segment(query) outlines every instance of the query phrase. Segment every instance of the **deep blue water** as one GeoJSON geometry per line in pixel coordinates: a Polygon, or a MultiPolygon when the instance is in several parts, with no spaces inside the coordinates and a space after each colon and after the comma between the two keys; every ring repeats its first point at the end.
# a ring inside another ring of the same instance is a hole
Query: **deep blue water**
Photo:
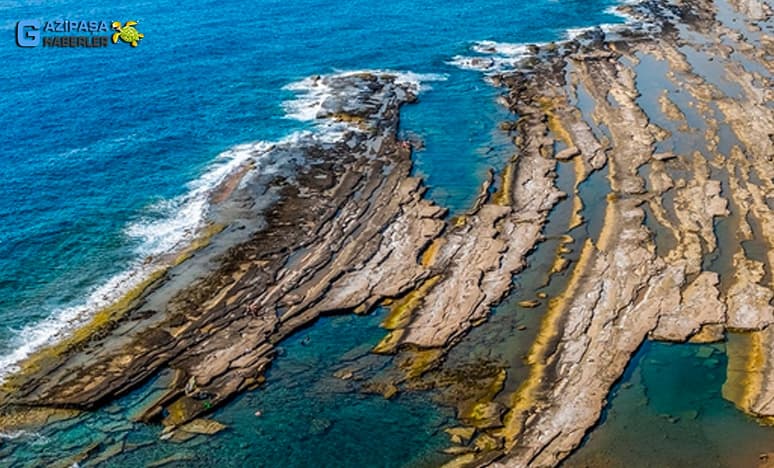
{"type": "MultiPolygon", "coordinates": [[[[309,124],[288,119],[282,104],[294,95],[283,87],[306,76],[343,70],[386,69],[446,76],[420,95],[420,102],[403,110],[402,129],[423,139],[427,147],[416,154],[416,172],[425,176],[432,198],[454,210],[464,209],[473,198],[487,168],[499,165],[513,149],[496,125],[508,115],[495,102],[499,91],[489,86],[478,72],[459,69],[447,63],[453,56],[468,54],[473,41],[486,40],[513,43],[540,42],[562,38],[567,29],[621,20],[605,12],[614,0],[448,1],[283,0],[178,2],[133,0],[90,6],[74,1],[21,2],[0,0],[0,172],[3,176],[0,205],[0,374],[28,351],[30,344],[48,339],[67,320],[78,320],[106,301],[128,281],[124,274],[141,263],[145,256],[160,253],[186,238],[202,212],[195,195],[204,189],[217,157],[237,144],[279,139],[309,124]],[[146,36],[136,49],[122,43],[102,49],[20,49],[14,43],[15,22],[26,18],[139,21],[138,29],[146,36]]],[[[352,333],[366,333],[359,324],[352,333]]]]}

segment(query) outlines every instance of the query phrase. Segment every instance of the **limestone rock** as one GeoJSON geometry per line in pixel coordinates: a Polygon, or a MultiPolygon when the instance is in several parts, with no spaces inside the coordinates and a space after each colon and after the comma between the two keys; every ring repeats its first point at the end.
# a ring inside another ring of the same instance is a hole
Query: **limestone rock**
{"type": "Polygon", "coordinates": [[[227,428],[226,426],[216,421],[209,419],[199,418],[191,421],[183,425],[179,428],[182,431],[195,434],[213,435],[227,428]]]}
{"type": "Polygon", "coordinates": [[[476,432],[476,428],[472,427],[454,427],[452,428],[448,428],[444,430],[450,437],[451,443],[459,445],[466,445],[472,439],[476,432]]]}
{"type": "Polygon", "coordinates": [[[570,147],[556,153],[555,158],[560,161],[565,161],[571,159],[576,156],[580,155],[580,151],[575,147],[570,147]]]}

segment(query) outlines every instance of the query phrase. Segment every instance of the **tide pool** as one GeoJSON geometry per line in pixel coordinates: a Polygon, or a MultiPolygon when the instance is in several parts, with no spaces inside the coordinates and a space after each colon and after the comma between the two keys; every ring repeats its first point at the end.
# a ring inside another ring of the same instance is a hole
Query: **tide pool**
{"type": "MultiPolygon", "coordinates": [[[[178,3],[137,1],[89,6],[71,0],[28,4],[1,1],[3,41],[0,46],[0,170],[5,177],[0,199],[0,369],[4,373],[34,348],[58,339],[57,333],[87,317],[133,283],[147,256],[156,256],[189,241],[206,214],[206,195],[226,167],[239,157],[238,144],[277,141],[312,124],[288,118],[285,104],[296,95],[286,86],[311,75],[347,70],[386,69],[436,77],[426,82],[419,103],[403,108],[401,134],[422,140],[425,148],[415,153],[415,172],[425,178],[430,197],[455,212],[465,209],[473,199],[488,167],[500,167],[514,149],[497,124],[510,116],[496,102],[499,91],[485,82],[481,74],[451,65],[453,57],[468,54],[476,41],[489,40],[514,44],[562,39],[568,29],[622,20],[605,12],[615,1],[449,2],[327,2],[320,0],[239,2],[211,1],[182,6],[178,3]],[[102,49],[20,49],[11,41],[17,19],[64,19],[135,21],[145,37],[136,49],[122,43],[102,49]]],[[[329,379],[335,361],[352,349],[367,348],[382,337],[378,316],[329,318],[307,332],[315,335],[307,347],[293,337],[271,370],[265,388],[245,395],[214,415],[231,426],[225,435],[181,447],[158,442],[160,428],[133,425],[119,442],[110,432],[149,388],[66,427],[51,426],[40,434],[15,434],[12,442],[3,438],[0,456],[14,463],[35,465],[56,446],[57,461],[82,451],[91,443],[99,443],[102,450],[120,442],[127,453],[114,462],[126,466],[153,461],[174,452],[189,451],[199,463],[233,466],[262,457],[299,467],[313,453],[320,453],[322,465],[337,463],[345,450],[349,466],[437,465],[446,435],[440,432],[450,416],[423,395],[403,395],[392,401],[335,390],[329,379]],[[379,443],[378,451],[356,450],[371,439],[379,443]],[[256,407],[266,415],[256,420],[256,407]],[[310,434],[299,427],[316,426],[310,434]]]]}
{"type": "Polygon", "coordinates": [[[757,466],[760,454],[770,452],[774,442],[774,431],[743,413],[722,397],[722,387],[726,379],[726,345],[722,343],[710,345],[679,345],[647,342],[632,360],[621,382],[614,390],[601,422],[587,438],[583,446],[563,464],[569,467],[592,466],[629,467],[634,466],[715,466],[722,467],[757,466]]]}
{"type": "Polygon", "coordinates": [[[247,6],[238,1],[206,2],[184,8],[169,2],[128,2],[87,7],[71,0],[28,5],[6,2],[0,4],[4,19],[0,29],[12,38],[17,18],[135,20],[145,37],[137,48],[113,46],[102,49],[22,49],[9,40],[0,44],[0,170],[5,176],[0,202],[0,306],[0,357],[29,344],[32,337],[39,344],[54,338],[58,328],[98,307],[113,290],[126,288],[124,274],[162,246],[186,241],[207,206],[191,204],[190,193],[200,189],[218,155],[241,143],[278,140],[307,124],[288,119],[282,104],[294,94],[283,87],[307,76],[339,70],[386,69],[443,75],[447,81],[430,83],[419,104],[405,108],[402,128],[424,140],[426,148],[416,154],[416,172],[425,176],[431,197],[457,211],[470,203],[486,169],[508,157],[511,149],[496,127],[505,112],[494,102],[498,92],[483,81],[478,73],[461,70],[447,63],[455,55],[466,53],[474,41],[490,39],[513,42],[543,41],[561,38],[567,29],[617,20],[604,11],[612,1],[468,2],[459,6],[436,1],[417,6],[412,2],[375,3],[359,0],[342,5],[316,0],[290,2],[262,1],[247,6]],[[28,326],[53,316],[45,331],[28,326]]]}

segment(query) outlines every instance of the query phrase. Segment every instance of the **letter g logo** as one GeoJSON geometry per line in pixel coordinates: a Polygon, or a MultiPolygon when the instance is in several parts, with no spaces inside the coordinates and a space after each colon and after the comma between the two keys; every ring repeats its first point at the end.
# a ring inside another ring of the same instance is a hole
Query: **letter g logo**
{"type": "Polygon", "coordinates": [[[16,33],[16,42],[19,47],[34,47],[40,45],[40,37],[41,21],[37,20],[22,20],[17,22],[16,33]]]}

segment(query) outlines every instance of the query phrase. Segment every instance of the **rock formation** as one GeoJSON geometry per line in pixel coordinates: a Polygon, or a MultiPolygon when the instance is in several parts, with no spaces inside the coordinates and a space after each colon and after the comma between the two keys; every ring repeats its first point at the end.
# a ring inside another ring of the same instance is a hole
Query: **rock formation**
{"type": "MultiPolygon", "coordinates": [[[[509,398],[507,409],[493,401],[503,389],[507,368],[482,368],[474,398],[460,399],[459,414],[464,426],[451,430],[453,465],[555,466],[575,450],[599,419],[609,393],[644,340],[711,342],[729,338],[729,366],[724,395],[749,414],[774,419],[774,305],[774,111],[772,107],[774,40],[761,25],[773,15],[769,4],[753,1],[729,3],[743,21],[732,21],[713,4],[696,0],[646,1],[619,7],[639,23],[604,34],[596,28],[558,45],[533,46],[522,68],[492,78],[505,90],[505,101],[519,120],[504,127],[514,135],[515,155],[499,173],[485,181],[478,200],[465,214],[448,220],[446,210],[425,199],[421,180],[411,176],[410,145],[396,139],[400,106],[413,100],[416,88],[387,73],[340,74],[314,81],[333,92],[318,111],[318,120],[342,134],[332,142],[309,134],[299,141],[282,143],[259,157],[276,160],[285,170],[268,176],[246,169],[216,197],[224,234],[157,277],[119,309],[58,345],[35,354],[3,386],[0,399],[3,420],[17,422],[44,409],[92,409],[130,391],[163,370],[173,377],[164,380],[165,392],[139,414],[142,421],[161,421],[170,431],[197,431],[204,415],[239,392],[259,386],[281,340],[327,313],[368,312],[381,303],[391,309],[383,326],[389,331],[374,352],[395,354],[401,377],[364,386],[389,398],[404,387],[454,385],[442,358],[513,289],[513,275],[525,268],[554,207],[562,197],[572,197],[571,230],[584,225],[584,206],[605,205],[602,232],[586,232],[578,261],[566,261],[560,248],[553,273],[571,267],[569,284],[560,296],[551,299],[529,356],[530,375],[509,398]],[[241,217],[256,215],[264,220],[245,241],[218,254],[217,239],[234,228],[234,210],[241,217]],[[604,199],[584,199],[580,188],[592,173],[605,168],[609,187],[604,199]],[[574,193],[562,193],[556,186],[558,164],[574,166],[574,193]],[[174,279],[196,261],[209,268],[191,284],[174,279]],[[726,73],[720,77],[693,65],[700,58],[721,63],[726,73]],[[442,369],[427,382],[418,381],[432,369],[442,369]],[[659,93],[642,91],[654,80],[659,93]]],[[[536,307],[542,302],[528,299],[521,307],[536,307]]]]}

